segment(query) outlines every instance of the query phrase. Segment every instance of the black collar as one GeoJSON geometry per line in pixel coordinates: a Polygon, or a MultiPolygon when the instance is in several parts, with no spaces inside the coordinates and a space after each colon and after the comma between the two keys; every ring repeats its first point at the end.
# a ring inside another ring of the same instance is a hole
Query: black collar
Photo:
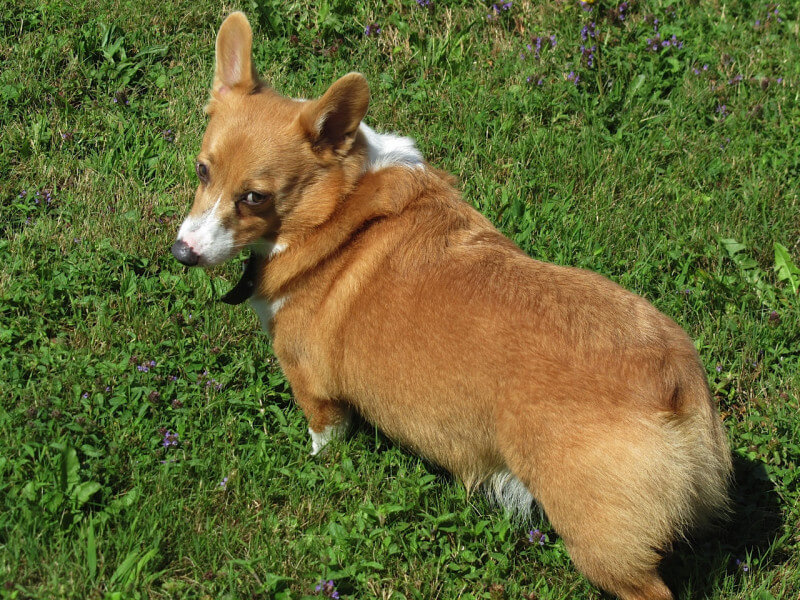
{"type": "Polygon", "coordinates": [[[220,299],[229,305],[237,305],[242,303],[253,295],[256,289],[257,280],[264,258],[252,252],[250,257],[246,262],[240,281],[220,299]]]}

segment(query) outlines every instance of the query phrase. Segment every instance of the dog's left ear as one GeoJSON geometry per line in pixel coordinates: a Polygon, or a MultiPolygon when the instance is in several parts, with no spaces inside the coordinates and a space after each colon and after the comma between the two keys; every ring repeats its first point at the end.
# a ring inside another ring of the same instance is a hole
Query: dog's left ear
{"type": "Polygon", "coordinates": [[[332,151],[340,156],[346,154],[352,145],[361,122],[368,109],[370,93],[366,79],[360,73],[349,73],[336,81],[320,99],[308,103],[303,109],[299,117],[299,123],[316,151],[332,151]]]}
{"type": "Polygon", "coordinates": [[[216,42],[216,58],[215,73],[212,91],[216,96],[220,96],[234,89],[247,93],[253,92],[260,83],[252,61],[252,30],[246,16],[241,12],[234,12],[226,18],[220,28],[216,42]]]}

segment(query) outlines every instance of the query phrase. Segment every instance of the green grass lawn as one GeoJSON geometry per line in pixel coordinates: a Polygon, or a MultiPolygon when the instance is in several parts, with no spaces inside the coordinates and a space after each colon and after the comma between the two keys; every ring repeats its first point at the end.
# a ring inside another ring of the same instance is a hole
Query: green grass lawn
{"type": "Polygon", "coordinates": [[[666,577],[680,598],[797,599],[800,592],[800,201],[800,15],[797,5],[745,0],[608,2],[516,1],[507,9],[473,2],[359,1],[234,1],[25,0],[0,6],[0,491],[0,598],[334,598],[332,588],[314,589],[329,579],[342,599],[603,598],[571,565],[563,544],[544,519],[519,525],[434,467],[407,453],[366,424],[321,457],[311,457],[306,425],[252,311],[218,302],[238,274],[238,264],[208,272],[182,269],[168,251],[194,193],[193,161],[204,128],[216,30],[229,9],[247,10],[255,29],[255,56],[263,77],[285,95],[309,97],[323,92],[335,78],[354,69],[367,75],[374,96],[367,120],[374,128],[413,136],[429,162],[458,176],[466,198],[533,257],[592,269],[641,294],[682,325],[696,342],[725,421],[737,465],[735,518],[720,531],[694,540],[667,563],[666,577]],[[534,527],[544,533],[543,545],[528,541],[534,527]]]}

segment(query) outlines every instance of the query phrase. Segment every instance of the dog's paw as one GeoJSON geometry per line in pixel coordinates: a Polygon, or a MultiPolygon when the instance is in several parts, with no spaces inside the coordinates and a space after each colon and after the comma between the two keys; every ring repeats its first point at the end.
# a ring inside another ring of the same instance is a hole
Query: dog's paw
{"type": "Polygon", "coordinates": [[[311,456],[315,456],[324,450],[331,440],[344,437],[349,427],[349,423],[341,423],[343,424],[330,425],[324,428],[322,432],[315,432],[310,428],[308,429],[312,442],[312,447],[311,456]]]}

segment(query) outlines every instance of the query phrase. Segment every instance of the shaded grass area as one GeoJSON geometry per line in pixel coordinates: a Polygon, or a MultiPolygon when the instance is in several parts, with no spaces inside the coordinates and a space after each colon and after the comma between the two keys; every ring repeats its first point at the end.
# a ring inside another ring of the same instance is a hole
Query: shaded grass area
{"type": "MultiPolygon", "coordinates": [[[[0,127],[0,466],[0,595],[21,598],[320,596],[319,579],[331,580],[344,598],[598,598],[602,595],[572,568],[562,543],[543,518],[527,527],[515,524],[431,466],[394,446],[366,424],[322,458],[310,458],[305,424],[252,313],[216,301],[238,272],[237,264],[207,273],[180,269],[167,252],[193,193],[192,163],[203,130],[215,32],[224,14],[218,5],[173,0],[155,3],[101,2],[27,2],[0,8],[0,127]],[[548,536],[543,546],[528,541],[533,526],[548,536]]],[[[516,2],[507,10],[460,2],[328,2],[311,9],[305,3],[258,0],[242,5],[256,26],[256,59],[266,79],[286,95],[312,97],[349,70],[361,70],[372,85],[371,126],[413,136],[431,163],[458,175],[465,197],[533,257],[597,270],[648,298],[687,329],[701,352],[737,458],[736,512],[731,524],[684,547],[668,563],[666,577],[681,598],[796,598],[800,590],[798,490],[800,363],[798,148],[798,15],[794,7],[757,2],[707,3],[630,2],[621,14],[618,3],[516,2]],[[375,23],[381,33],[363,35],[375,23]]]]}

